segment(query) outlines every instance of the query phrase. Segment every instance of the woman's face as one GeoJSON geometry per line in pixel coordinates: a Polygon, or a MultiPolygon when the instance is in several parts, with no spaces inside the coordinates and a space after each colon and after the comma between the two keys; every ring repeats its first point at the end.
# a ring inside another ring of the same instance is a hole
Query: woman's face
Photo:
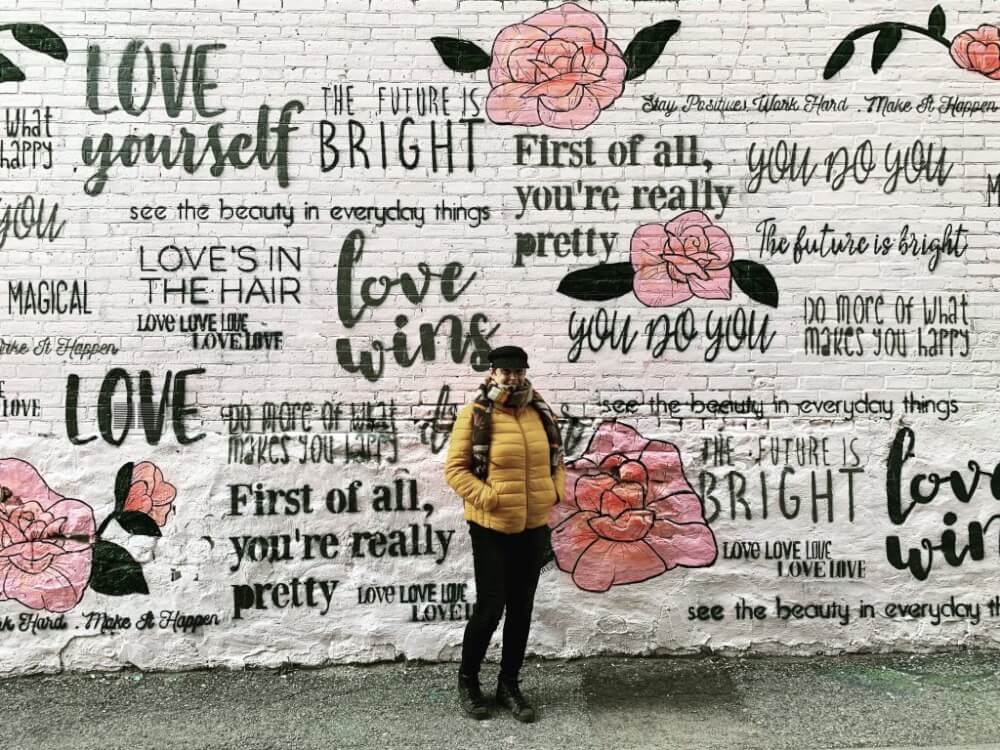
{"type": "Polygon", "coordinates": [[[494,381],[500,385],[507,385],[515,387],[523,384],[526,378],[526,369],[494,368],[492,371],[492,377],[494,381]]]}

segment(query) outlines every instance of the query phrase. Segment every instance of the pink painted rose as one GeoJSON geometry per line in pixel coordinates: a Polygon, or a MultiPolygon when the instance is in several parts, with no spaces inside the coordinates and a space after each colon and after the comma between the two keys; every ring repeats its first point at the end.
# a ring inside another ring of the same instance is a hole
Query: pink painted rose
{"type": "Polygon", "coordinates": [[[730,299],[732,279],[729,267],[733,256],[733,246],[728,234],[716,225],[701,211],[691,210],[677,216],[665,225],[653,223],[640,226],[634,233],[631,240],[631,261],[635,271],[633,286],[635,296],[646,306],[670,306],[686,301],[693,296],[709,299],[730,299]]]}
{"type": "Polygon", "coordinates": [[[607,37],[605,24],[597,15],[573,3],[566,3],[501,30],[494,42],[489,77],[492,88],[486,103],[487,114],[494,123],[532,126],[543,125],[565,129],[580,129],[589,125],[622,94],[626,71],[626,65],[619,47],[607,37]]]}
{"type": "Polygon", "coordinates": [[[954,37],[950,47],[950,53],[952,58],[961,68],[979,73],[992,79],[1000,79],[1000,28],[993,25],[983,24],[976,29],[966,30],[954,37]]]}
{"type": "Polygon", "coordinates": [[[657,576],[674,567],[703,567],[713,564],[717,555],[714,535],[704,520],[701,501],[685,478],[678,449],[668,442],[646,439],[633,428],[620,422],[606,421],[598,427],[583,457],[567,464],[566,495],[550,512],[551,541],[559,569],[571,573],[576,586],[586,591],[605,592],[612,586],[643,581],[657,576]]]}
{"type": "Polygon", "coordinates": [[[79,500],[64,498],[51,490],[31,464],[15,458],[0,459],[0,600],[11,599],[33,609],[42,609],[54,612],[65,612],[78,604],[87,586],[92,566],[92,547],[95,537],[95,521],[91,507],[79,500]]]}
{"type": "Polygon", "coordinates": [[[149,462],[142,462],[134,465],[129,491],[124,506],[124,511],[138,511],[151,517],[158,526],[164,526],[172,510],[176,492],[175,486],[165,481],[160,468],[149,462]]]}

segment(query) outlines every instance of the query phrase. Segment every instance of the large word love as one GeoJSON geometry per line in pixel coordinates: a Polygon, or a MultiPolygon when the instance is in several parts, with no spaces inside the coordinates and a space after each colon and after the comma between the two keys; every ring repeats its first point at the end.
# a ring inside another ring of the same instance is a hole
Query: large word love
{"type": "MultiPolygon", "coordinates": [[[[105,374],[95,401],[97,426],[101,439],[114,446],[121,446],[137,420],[142,428],[146,442],[151,445],[158,445],[166,425],[171,426],[178,444],[187,445],[205,438],[205,433],[189,434],[188,418],[197,418],[198,410],[188,399],[188,379],[205,373],[203,368],[181,370],[175,375],[167,370],[159,396],[155,393],[152,373],[143,369],[138,376],[138,404],[135,398],[136,388],[132,376],[122,368],[114,368],[105,374]]],[[[76,374],[69,374],[66,386],[65,421],[67,436],[73,445],[82,445],[94,441],[98,435],[80,436],[78,409],[81,389],[81,377],[76,374]]]]}

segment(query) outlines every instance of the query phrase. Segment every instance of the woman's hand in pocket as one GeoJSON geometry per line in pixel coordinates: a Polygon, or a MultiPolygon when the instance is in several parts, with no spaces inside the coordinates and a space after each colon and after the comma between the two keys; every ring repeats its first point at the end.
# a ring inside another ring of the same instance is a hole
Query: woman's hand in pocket
{"type": "Polygon", "coordinates": [[[483,484],[479,498],[479,507],[484,511],[488,512],[494,510],[499,504],[499,493],[488,479],[483,484]]]}

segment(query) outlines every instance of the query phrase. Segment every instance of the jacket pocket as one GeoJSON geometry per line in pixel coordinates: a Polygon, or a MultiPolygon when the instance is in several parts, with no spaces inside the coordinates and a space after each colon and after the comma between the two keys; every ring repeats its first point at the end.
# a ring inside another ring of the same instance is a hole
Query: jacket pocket
{"type": "Polygon", "coordinates": [[[484,483],[478,499],[481,510],[489,512],[495,509],[499,504],[499,493],[489,480],[484,483]]]}

